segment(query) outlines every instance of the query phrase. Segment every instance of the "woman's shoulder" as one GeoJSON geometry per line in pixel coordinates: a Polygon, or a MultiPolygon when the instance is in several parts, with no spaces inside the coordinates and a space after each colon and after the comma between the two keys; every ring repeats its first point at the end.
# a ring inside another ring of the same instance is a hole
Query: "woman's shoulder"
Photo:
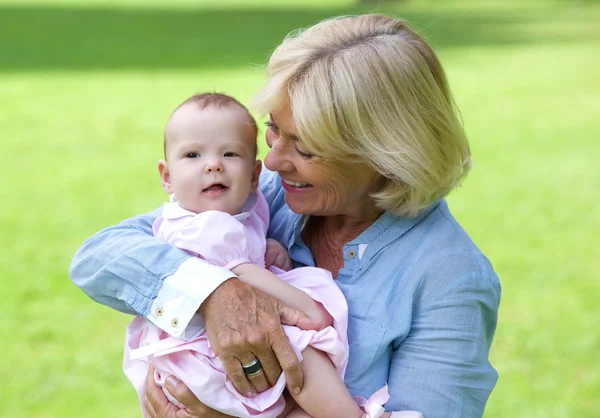
{"type": "Polygon", "coordinates": [[[394,274],[399,277],[394,281],[405,290],[407,284],[411,287],[416,311],[441,295],[464,286],[476,287],[485,292],[489,292],[500,295],[500,282],[490,261],[477,246],[458,222],[451,214],[445,201],[440,201],[433,210],[421,219],[410,229],[382,249],[380,257],[395,264],[394,274]]]}
{"type": "Polygon", "coordinates": [[[440,264],[456,264],[466,268],[486,270],[492,267],[489,261],[451,213],[445,200],[442,200],[420,217],[414,219],[412,224],[404,222],[393,222],[386,234],[394,237],[385,250],[397,251],[398,247],[403,247],[404,252],[410,249],[412,263],[417,263],[424,259],[439,267],[440,264]]]}

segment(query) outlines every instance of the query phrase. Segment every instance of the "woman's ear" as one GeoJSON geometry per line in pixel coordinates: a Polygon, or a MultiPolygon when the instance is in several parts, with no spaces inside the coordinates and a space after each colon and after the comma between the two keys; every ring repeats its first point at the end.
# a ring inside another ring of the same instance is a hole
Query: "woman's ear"
{"type": "Polygon", "coordinates": [[[158,165],[158,169],[161,180],[161,184],[164,191],[168,194],[172,194],[173,192],[168,164],[165,160],[159,160],[158,165]]]}
{"type": "Polygon", "coordinates": [[[258,184],[260,175],[262,168],[262,164],[260,160],[256,160],[254,164],[254,168],[252,174],[251,187],[251,191],[254,192],[258,189],[258,184]]]}

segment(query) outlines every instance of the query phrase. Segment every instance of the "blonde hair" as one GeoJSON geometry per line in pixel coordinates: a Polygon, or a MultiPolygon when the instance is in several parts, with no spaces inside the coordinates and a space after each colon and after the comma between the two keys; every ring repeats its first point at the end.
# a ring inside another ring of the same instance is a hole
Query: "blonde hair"
{"type": "Polygon", "coordinates": [[[457,117],[456,109],[443,69],[432,49],[405,21],[383,15],[374,14],[329,19],[305,30],[290,34],[274,51],[267,66],[268,80],[252,103],[259,111],[266,113],[289,106],[303,146],[307,151],[332,161],[355,161],[367,164],[387,179],[385,186],[372,196],[380,209],[404,216],[415,216],[422,210],[446,195],[463,180],[470,168],[470,153],[468,141],[457,117]]]}

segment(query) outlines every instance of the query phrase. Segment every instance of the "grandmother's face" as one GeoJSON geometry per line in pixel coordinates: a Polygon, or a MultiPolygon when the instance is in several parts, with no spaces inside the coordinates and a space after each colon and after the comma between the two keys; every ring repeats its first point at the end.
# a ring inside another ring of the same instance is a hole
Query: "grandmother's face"
{"type": "Polygon", "coordinates": [[[266,136],[267,144],[271,149],[265,158],[264,163],[269,170],[277,171],[282,179],[286,202],[292,211],[302,214],[325,216],[345,215],[360,218],[368,218],[381,211],[376,208],[370,194],[379,189],[381,176],[365,164],[349,163],[341,164],[332,162],[306,152],[303,148],[302,139],[298,135],[290,110],[284,109],[270,114],[266,136]]]}

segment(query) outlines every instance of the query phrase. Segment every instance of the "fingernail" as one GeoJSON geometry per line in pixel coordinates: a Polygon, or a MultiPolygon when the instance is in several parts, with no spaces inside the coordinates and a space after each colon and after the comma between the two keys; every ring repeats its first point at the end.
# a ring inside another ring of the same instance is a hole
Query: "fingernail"
{"type": "Polygon", "coordinates": [[[254,392],[247,392],[245,396],[248,398],[252,398],[254,396],[254,392]]]}
{"type": "Polygon", "coordinates": [[[173,376],[168,376],[166,379],[166,383],[173,387],[174,388],[178,385],[179,381],[178,379],[173,376]]]}
{"type": "Polygon", "coordinates": [[[299,387],[297,387],[293,389],[294,394],[296,394],[296,395],[300,394],[301,390],[299,387]]]}

